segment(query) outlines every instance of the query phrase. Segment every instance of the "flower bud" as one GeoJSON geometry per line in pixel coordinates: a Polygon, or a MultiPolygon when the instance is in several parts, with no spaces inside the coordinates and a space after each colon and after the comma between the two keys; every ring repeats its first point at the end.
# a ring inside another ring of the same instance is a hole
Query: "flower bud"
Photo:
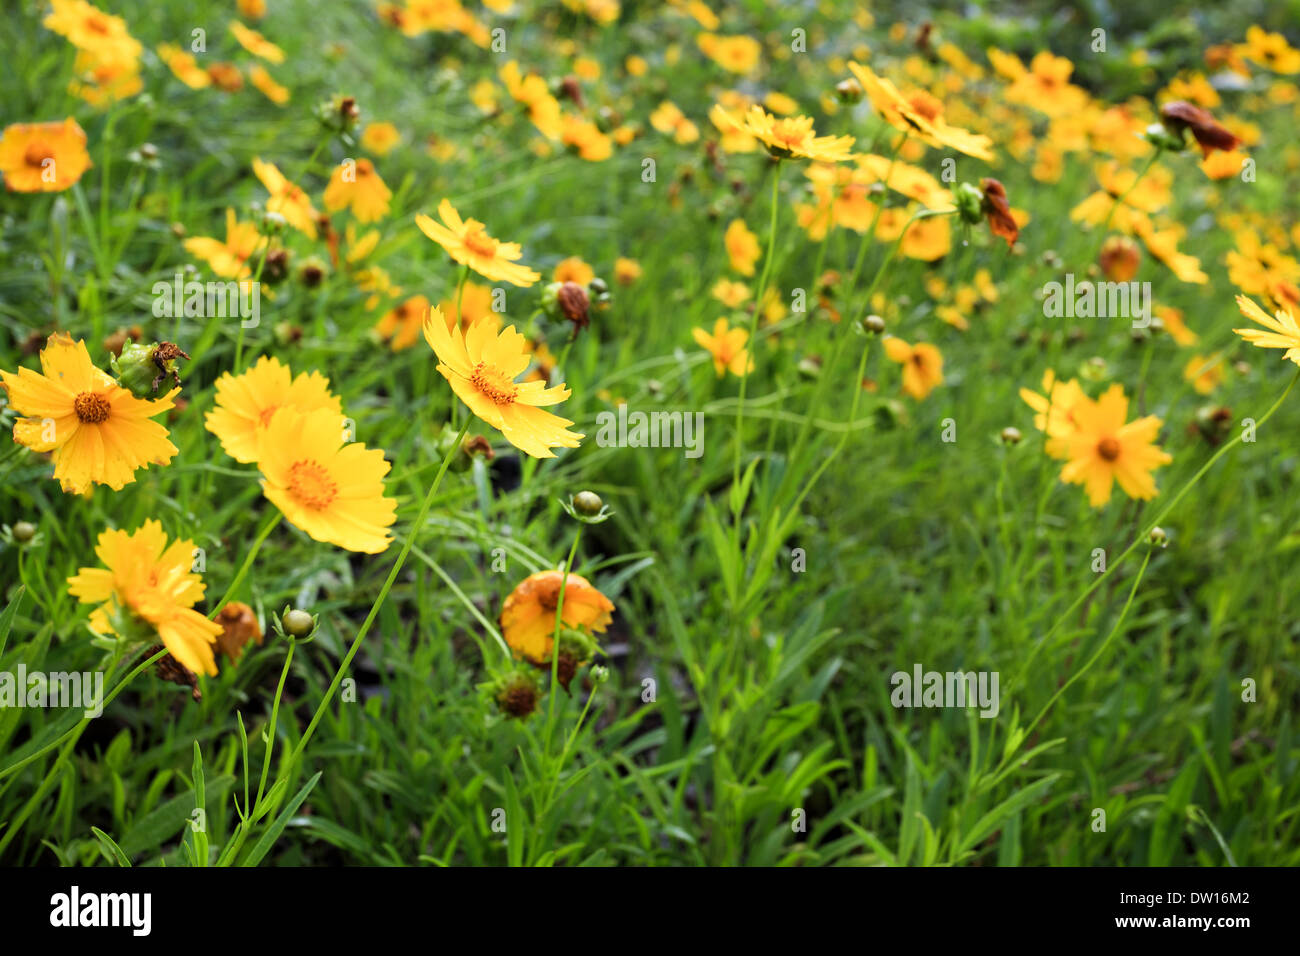
{"type": "Polygon", "coordinates": [[[604,507],[603,500],[596,494],[590,491],[583,491],[573,496],[573,506],[581,515],[592,516],[597,515],[604,507]]]}
{"type": "Polygon", "coordinates": [[[1015,446],[1021,441],[1022,437],[1021,433],[1016,427],[1008,426],[1003,429],[1000,434],[1000,438],[1003,444],[1009,446],[1015,446]]]}
{"type": "Polygon", "coordinates": [[[886,324],[884,320],[881,316],[874,314],[870,314],[865,317],[862,323],[865,330],[870,333],[878,335],[883,333],[886,328],[886,324]]]}
{"type": "Polygon", "coordinates": [[[1148,536],[1149,543],[1153,546],[1166,547],[1168,542],[1168,537],[1165,531],[1161,528],[1157,526],[1151,529],[1148,536]]]}
{"type": "Polygon", "coordinates": [[[282,614],[281,622],[286,633],[295,638],[301,638],[310,635],[314,630],[316,625],[314,617],[305,611],[298,609],[289,609],[282,614]]]}
{"type": "Polygon", "coordinates": [[[958,184],[953,193],[956,206],[962,220],[972,225],[979,224],[983,216],[982,208],[984,200],[983,194],[978,187],[970,183],[964,182],[958,184]]]}
{"type": "Polygon", "coordinates": [[[18,521],[12,526],[11,531],[14,540],[19,543],[25,543],[31,541],[37,531],[36,525],[26,521],[18,521]]]}
{"type": "Polygon", "coordinates": [[[164,378],[169,376],[178,388],[181,383],[176,366],[178,359],[189,359],[189,355],[172,342],[155,342],[147,345],[131,342],[123,345],[120,355],[111,359],[110,364],[121,385],[138,398],[145,399],[154,395],[164,378]]]}
{"type": "Polygon", "coordinates": [[[864,94],[863,88],[856,78],[849,78],[838,83],[835,88],[836,97],[844,104],[853,104],[859,102],[864,94]]]}

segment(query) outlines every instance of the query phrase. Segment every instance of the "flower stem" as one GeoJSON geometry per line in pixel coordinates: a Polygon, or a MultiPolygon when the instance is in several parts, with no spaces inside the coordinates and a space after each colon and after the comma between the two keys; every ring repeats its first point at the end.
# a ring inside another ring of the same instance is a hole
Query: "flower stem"
{"type": "Polygon", "coordinates": [[[404,564],[409,553],[424,523],[436,493],[454,457],[460,450],[469,422],[469,417],[448,451],[436,476],[428,491],[400,553],[377,597],[302,736],[292,752],[284,773],[292,772],[339,687],[350,665],[378,614],[404,564]]]}
{"type": "Polygon", "coordinates": [[[278,509],[264,525],[247,554],[236,575],[221,599],[208,614],[209,620],[214,619],[219,612],[233,597],[247,575],[263,543],[282,518],[282,513],[278,509]]]}

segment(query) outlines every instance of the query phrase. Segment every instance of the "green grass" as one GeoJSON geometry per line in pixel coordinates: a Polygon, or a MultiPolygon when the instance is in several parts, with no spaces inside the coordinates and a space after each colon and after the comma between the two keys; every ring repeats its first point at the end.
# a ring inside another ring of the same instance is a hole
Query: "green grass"
{"type": "MultiPolygon", "coordinates": [[[[569,350],[561,373],[574,395],[559,410],[589,436],[580,450],[513,469],[514,450],[476,420],[499,454],[491,469],[449,470],[421,528],[412,527],[439,466],[454,399],[424,343],[392,355],[368,336],[379,313],[339,271],[314,290],[288,281],[242,340],[243,366],[262,353],[328,376],[362,440],[393,462],[386,489],[400,503],[394,544],[383,556],[349,555],[280,522],[234,593],[267,622],[289,604],[319,615],[316,639],[292,646],[277,634],[201,685],[202,700],[145,672],[128,681],[97,720],[57,710],[0,709],[0,863],[28,865],[623,864],[1292,865],[1300,861],[1295,592],[1288,586],[1300,524],[1293,479],[1300,396],[1290,395],[1250,442],[1233,445],[1164,517],[1164,509],[1216,451],[1186,428],[1207,403],[1259,421],[1293,379],[1279,354],[1246,347],[1222,258],[1234,242],[1215,214],[1254,209],[1290,230],[1300,213],[1282,160],[1294,126],[1293,106],[1248,116],[1261,127],[1259,181],[1209,184],[1190,155],[1163,160],[1177,175],[1172,213],[1212,281],[1185,286],[1147,255],[1138,274],[1202,336],[1195,351],[1249,363],[1207,399],[1182,381],[1189,354],[1164,335],[1134,343],[1124,320],[1047,320],[1034,293],[1066,271],[1085,273],[1102,239],[1067,218],[1091,189],[1091,157],[1070,155],[1060,184],[1040,184],[999,145],[997,167],[960,158],[962,180],[995,174],[1032,220],[1015,255],[979,225],[931,267],[870,243],[858,287],[834,293],[843,321],[794,312],[760,337],[737,444],[738,378],[718,379],[689,331],[729,313],[708,292],[728,271],[722,232],[739,216],[767,247],[771,164],[758,154],[725,157],[721,176],[699,144],[679,147],[647,125],[648,113],[669,97],[713,139],[706,111],[734,79],[698,54],[693,20],[630,2],[619,25],[602,30],[562,12],[508,18],[508,55],[557,79],[572,69],[558,36],[603,66],[602,80],[583,84],[589,113],[606,106],[644,131],[606,163],[532,155],[527,121],[483,118],[468,91],[506,60],[449,33],[405,39],[364,5],[274,1],[260,29],[289,55],[272,73],[294,93],[283,109],[251,90],[190,92],[153,59],[143,65],[144,94],[101,113],[65,93],[73,54],[26,3],[0,43],[4,123],[78,117],[96,165],[70,193],[0,196],[0,368],[35,367],[19,348],[31,332],[71,331],[106,368],[105,337],[132,324],[186,347],[184,410],[167,422],[179,455],[120,491],[64,496],[37,455],[0,448],[0,520],[39,525],[33,545],[0,544],[0,671],[106,669],[113,653],[94,644],[64,579],[91,564],[97,534],[152,519],[205,549],[208,608],[229,588],[275,509],[262,498],[255,468],[228,459],[201,419],[240,345],[237,321],[152,318],[150,288],[191,262],[174,231],[220,236],[225,212],[265,199],[249,161],[261,155],[318,197],[334,164],[356,151],[324,135],[311,110],[336,92],[356,96],[367,119],[395,122],[406,142],[376,165],[396,195],[375,258],[409,294],[452,298],[459,271],[412,223],[444,197],[526,251],[523,261],[547,275],[561,258],[581,255],[613,286],[613,300],[569,350]],[[507,593],[530,572],[564,565],[580,529],[560,503],[584,488],[600,493],[614,517],[581,530],[572,565],[615,602],[607,683],[547,698],[529,721],[504,720],[482,686],[506,665],[491,633],[507,593]],[[1017,390],[1037,387],[1048,366],[1072,378],[1096,356],[1106,364],[1090,395],[1115,381],[1165,422],[1159,498],[1139,507],[1118,493],[1103,510],[1060,481],[1017,390]],[[931,670],[998,670],[1001,713],[893,708],[889,676],[918,662],[931,670]],[[704,452],[598,447],[595,416],[621,397],[634,409],[704,412],[704,452]],[[920,403],[899,395],[898,369],[853,322],[878,271],[889,332],[943,349],[946,383],[920,403]],[[1001,293],[961,333],[936,319],[924,279],[966,282],[986,267],[1001,293]],[[411,533],[412,551],[308,743],[302,737],[411,533]],[[616,256],[637,258],[645,274],[626,289],[611,280],[616,256]],[[629,52],[651,60],[651,74],[632,80],[620,67],[629,52]],[[157,169],[127,159],[145,141],[159,147],[157,169]],[[1144,534],[1159,515],[1170,547],[1149,550],[1144,534]],[[457,146],[448,160],[424,152],[430,132],[457,146]],[[1025,433],[1015,448],[997,440],[1007,425],[1025,433]],[[1098,582],[1095,548],[1104,548],[1111,573],[1098,582]],[[296,343],[276,337],[280,322],[302,329],[296,343]]],[[[881,11],[872,30],[848,25],[848,3],[813,12],[737,3],[720,32],[763,36],[774,53],[801,21],[816,55],[771,57],[749,91],[791,94],[825,131],[871,140],[878,128],[864,108],[827,117],[817,100],[841,78],[826,63],[865,42],[879,64],[907,56],[881,11]]],[[[1212,24],[1185,49],[1150,42],[1206,20],[1191,10],[1154,24],[1113,26],[1113,58],[1084,63],[1085,40],[1050,37],[1099,97],[1150,96],[1209,43],[1241,39],[1246,20],[1212,24]],[[1124,61],[1129,48],[1160,51],[1156,80],[1124,61]]],[[[803,170],[782,164],[771,282],[787,303],[826,269],[851,274],[862,239],[836,229],[821,249],[792,224],[803,170]]],[[[116,5],[147,50],[205,27],[210,58],[250,62],[226,31],[232,5],[199,0],[185,5],[116,5]]],[[[1015,19],[938,17],[939,31],[980,64],[988,42],[1031,55],[1043,37],[1032,9],[1015,19]]],[[[507,291],[508,320],[541,330],[559,356],[569,331],[537,313],[541,288],[507,291]]],[[[291,235],[295,264],[324,249],[291,235]]],[[[141,659],[118,660],[110,689],[141,659]]]]}

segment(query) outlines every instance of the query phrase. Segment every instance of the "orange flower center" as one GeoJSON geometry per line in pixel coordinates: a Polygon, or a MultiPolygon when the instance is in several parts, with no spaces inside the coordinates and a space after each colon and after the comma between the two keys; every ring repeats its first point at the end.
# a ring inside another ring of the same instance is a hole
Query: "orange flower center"
{"type": "Polygon", "coordinates": [[[289,471],[289,493],[300,503],[306,507],[318,510],[328,507],[338,495],[338,486],[324,467],[314,460],[301,460],[293,464],[289,471]]]}
{"type": "Polygon", "coordinates": [[[803,127],[788,120],[779,120],[773,124],[770,135],[774,142],[787,148],[796,147],[802,144],[807,139],[807,132],[803,127]]]}
{"type": "Polygon", "coordinates": [[[481,226],[467,230],[462,238],[463,244],[474,254],[486,257],[491,257],[495,255],[497,247],[497,241],[486,234],[485,230],[481,226]]]}
{"type": "Polygon", "coordinates": [[[85,23],[86,28],[101,35],[108,35],[110,32],[110,23],[106,18],[98,14],[91,14],[86,18],[85,23]]]}
{"type": "Polygon", "coordinates": [[[1121,449],[1119,442],[1112,437],[1105,437],[1097,444],[1097,452],[1105,461],[1114,461],[1118,459],[1120,455],[1121,449]]]}
{"type": "Polygon", "coordinates": [[[111,406],[107,399],[100,395],[92,392],[81,392],[74,400],[74,410],[80,422],[87,424],[98,424],[107,420],[110,415],[111,406]]]}
{"type": "Polygon", "coordinates": [[[41,142],[30,143],[27,148],[24,154],[24,161],[29,166],[38,168],[42,168],[45,160],[53,158],[53,151],[45,144],[41,142]]]}
{"type": "Polygon", "coordinates": [[[909,104],[914,112],[931,123],[942,114],[942,104],[934,97],[924,91],[914,91],[909,98],[909,104]]]}
{"type": "Polygon", "coordinates": [[[474,368],[471,378],[471,384],[482,394],[497,405],[508,405],[514,402],[518,393],[518,387],[499,370],[480,361],[474,368]]]}
{"type": "Polygon", "coordinates": [[[264,409],[258,414],[262,427],[269,427],[273,416],[280,406],[276,405],[271,405],[264,409]]]}

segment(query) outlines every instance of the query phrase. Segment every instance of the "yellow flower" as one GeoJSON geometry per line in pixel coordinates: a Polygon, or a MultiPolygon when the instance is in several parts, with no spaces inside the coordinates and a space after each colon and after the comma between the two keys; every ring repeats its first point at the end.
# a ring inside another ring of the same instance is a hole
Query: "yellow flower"
{"type": "Polygon", "coordinates": [[[253,64],[249,70],[249,77],[252,84],[270,100],[277,105],[283,105],[289,101],[290,94],[288,89],[275,81],[268,71],[259,64],[253,64]]]}
{"type": "Polygon", "coordinates": [[[1244,57],[1264,66],[1276,73],[1291,74],[1300,73],[1300,50],[1291,47],[1282,33],[1271,33],[1256,25],[1247,28],[1246,43],[1236,48],[1244,57]]]}
{"type": "Polygon", "coordinates": [[[1192,357],[1185,366],[1183,372],[1184,381],[1190,382],[1198,393],[1204,395],[1210,394],[1224,380],[1224,368],[1222,358],[1217,355],[1208,357],[1197,354],[1192,357]]]}
{"type": "Polygon", "coordinates": [[[867,67],[851,61],[849,67],[878,113],[893,127],[917,138],[932,147],[948,147],[970,156],[990,161],[994,158],[989,137],[947,124],[943,117],[943,104],[922,90],[905,96],[886,78],[879,76],[867,67]]]}
{"type": "Polygon", "coordinates": [[[1068,83],[1074,66],[1067,58],[1056,56],[1045,50],[1035,55],[1028,69],[1014,55],[991,49],[987,52],[993,65],[998,72],[1012,80],[1004,95],[1008,102],[1030,106],[1049,116],[1060,116],[1079,112],[1088,105],[1089,98],[1086,90],[1068,83]]]}
{"type": "Polygon", "coordinates": [[[61,122],[14,124],[6,127],[0,141],[0,170],[8,190],[18,192],[52,192],[65,190],[75,184],[92,164],[86,149],[86,135],[74,119],[70,117],[61,122]]]}
{"type": "Polygon", "coordinates": [[[553,282],[571,282],[584,286],[591,282],[595,275],[593,268],[579,257],[569,257],[557,264],[553,274],[553,282]]]}
{"type": "Polygon", "coordinates": [[[463,335],[458,325],[450,329],[441,311],[434,308],[424,322],[424,336],[439,360],[438,370],[448,381],[456,394],[478,418],[500,431],[511,444],[533,457],[554,458],[553,447],[577,448],[583,435],[566,430],[573,422],[544,411],[541,406],[552,406],[567,399],[572,392],[562,384],[548,389],[543,381],[516,383],[515,379],[529,366],[528,341],[512,326],[507,326],[498,333],[490,321],[481,318],[463,335]]]}
{"type": "Polygon", "coordinates": [[[682,144],[693,143],[699,139],[699,130],[695,123],[689,120],[675,104],[670,101],[665,101],[651,113],[649,119],[652,126],[661,133],[672,135],[677,143],[682,144]]]}
{"type": "Polygon", "coordinates": [[[258,463],[264,495],[296,526],[315,540],[353,551],[374,554],[383,552],[391,542],[387,530],[395,521],[396,501],[383,495],[383,477],[391,469],[381,449],[367,449],[363,443],[346,441],[343,417],[332,408],[319,408],[309,411],[286,405],[272,415],[258,463]]]}
{"type": "Polygon", "coordinates": [[[526,107],[530,120],[539,131],[549,138],[556,138],[560,135],[561,123],[561,107],[551,92],[544,78],[534,73],[524,76],[516,61],[510,60],[500,69],[499,75],[512,99],[526,107]]]}
{"type": "Polygon", "coordinates": [[[415,218],[416,224],[427,237],[442,246],[454,260],[468,266],[489,280],[505,281],[521,287],[529,287],[541,277],[538,273],[517,263],[522,254],[521,247],[515,243],[502,242],[488,235],[484,224],[474,219],[463,220],[449,201],[444,198],[439,204],[438,213],[443,223],[435,222],[431,217],[419,213],[415,218]]]}
{"type": "Polygon", "coordinates": [[[254,158],[252,164],[254,173],[271,195],[265,206],[267,211],[281,215],[289,225],[313,239],[317,237],[317,212],[305,192],[286,178],[274,164],[264,162],[259,158],[254,158]]]}
{"type": "Polygon", "coordinates": [[[1160,230],[1148,220],[1139,218],[1136,222],[1136,230],[1150,254],[1168,267],[1180,281],[1193,284],[1205,284],[1209,277],[1201,270],[1199,260],[1195,257],[1178,251],[1177,245],[1186,230],[1180,225],[1174,224],[1160,230]]]}
{"type": "Polygon", "coordinates": [[[735,219],[729,225],[723,239],[732,269],[746,276],[753,276],[755,272],[755,264],[762,254],[756,235],[749,230],[743,220],[735,219]]]}
{"type": "Polygon", "coordinates": [[[95,106],[100,107],[133,96],[144,88],[139,75],[139,61],[115,59],[103,60],[85,51],[79,51],[74,66],[75,77],[69,83],[69,92],[95,106]]]}
{"type": "Polygon", "coordinates": [[[1019,395],[1035,412],[1034,427],[1052,437],[1063,437],[1074,432],[1078,426],[1073,416],[1073,411],[1086,397],[1076,380],[1066,382],[1058,381],[1053,370],[1049,369],[1044,373],[1042,384],[1045,395],[1041,395],[1026,388],[1020,388],[1019,395]]]}
{"type": "Polygon", "coordinates": [[[138,60],[143,48],[129,33],[123,18],[107,14],[83,0],[51,0],[52,12],[42,21],[45,27],[65,37],[75,46],[92,55],[101,62],[130,61],[138,60]]]}
{"type": "Polygon", "coordinates": [[[751,293],[749,287],[742,282],[725,279],[720,279],[711,290],[711,295],[729,308],[737,308],[749,299],[751,293]]]}
{"type": "Polygon", "coordinates": [[[238,21],[231,21],[230,29],[236,40],[243,48],[254,55],[274,64],[282,64],[286,58],[282,49],[275,44],[269,41],[259,32],[246,27],[238,21]]]}
{"type": "Polygon", "coordinates": [[[175,76],[191,89],[201,89],[209,87],[213,81],[208,72],[200,67],[192,54],[173,44],[164,43],[157,46],[156,51],[159,57],[168,67],[175,76]]]}
{"type": "Polygon", "coordinates": [[[360,144],[365,150],[378,156],[385,156],[401,142],[401,135],[394,125],[388,122],[374,122],[367,124],[361,135],[360,144]]]}
{"type": "Polygon", "coordinates": [[[217,670],[212,646],[223,628],[192,609],[204,594],[205,586],[198,574],[192,572],[195,544],[186,538],[170,544],[158,520],[148,520],[134,533],[110,529],[99,533],[96,554],[105,568],[82,567],[77,575],[68,578],[69,593],[83,603],[101,604],[90,616],[91,629],[104,636],[114,634],[113,621],[117,612],[132,616],[147,624],[173,657],[190,671],[215,675],[217,670]]]}
{"type": "Polygon", "coordinates": [[[1272,319],[1253,301],[1245,296],[1237,295],[1236,300],[1241,313],[1265,328],[1264,329],[1248,328],[1232,330],[1247,342],[1260,348],[1286,348],[1283,358],[1300,366],[1300,327],[1288,309],[1278,309],[1272,319]]]}
{"type": "Polygon", "coordinates": [[[531,575],[518,585],[505,600],[500,620],[503,636],[517,657],[523,657],[536,664],[550,662],[557,609],[560,613],[562,625],[577,630],[604,632],[611,620],[614,605],[586,579],[571,572],[566,578],[561,570],[547,570],[531,575]]]}
{"type": "Polygon", "coordinates": [[[192,237],[185,240],[184,247],[189,253],[207,262],[214,273],[226,278],[243,278],[253,275],[248,261],[255,252],[262,240],[256,225],[252,223],[238,223],[233,209],[228,208],[226,212],[226,237],[224,241],[211,237],[192,237]]]}
{"type": "Polygon", "coordinates": [[[630,285],[642,276],[642,268],[636,260],[624,257],[618,257],[614,264],[613,271],[615,280],[622,285],[630,285]]]}
{"type": "Polygon", "coordinates": [[[1163,324],[1165,329],[1178,346],[1188,346],[1193,345],[1199,340],[1199,336],[1187,327],[1181,310],[1168,306],[1156,306],[1154,312],[1163,324]]]}
{"type": "Polygon", "coordinates": [[[323,195],[324,206],[330,211],[335,211],[349,206],[353,215],[361,223],[375,222],[388,214],[392,193],[377,172],[369,159],[362,158],[354,161],[346,161],[336,168],[323,195]]]}
{"type": "Polygon", "coordinates": [[[612,140],[600,130],[597,125],[577,115],[567,114],[562,118],[558,135],[563,144],[576,152],[579,157],[589,162],[599,162],[608,159],[612,154],[612,140]]]}
{"type": "Polygon", "coordinates": [[[730,124],[740,127],[765,145],[771,155],[780,158],[805,158],[820,162],[838,162],[850,159],[854,138],[850,136],[816,136],[811,118],[803,116],[777,118],[765,112],[760,106],[753,105],[743,119],[736,119],[720,107],[715,107],[715,124],[730,124]]]}
{"type": "Polygon", "coordinates": [[[1109,501],[1115,481],[1132,498],[1149,501],[1158,494],[1152,473],[1155,469],[1171,462],[1172,458],[1154,443],[1163,421],[1155,416],[1147,416],[1126,424],[1128,401],[1120,384],[1113,384],[1096,402],[1084,396],[1071,410],[1076,427],[1069,435],[1048,439],[1047,450],[1051,456],[1067,460],[1060,476],[1062,481],[1071,484],[1083,484],[1092,507],[1100,507],[1109,501]]]}
{"type": "Polygon", "coordinates": [[[706,32],[697,36],[697,43],[702,52],[720,66],[729,71],[739,74],[750,74],[758,65],[763,50],[758,41],[745,35],[721,36],[706,32]]]}
{"type": "Polygon", "coordinates": [[[694,341],[712,355],[714,367],[718,378],[722,378],[728,371],[739,377],[743,377],[754,368],[754,362],[745,346],[749,335],[748,330],[740,327],[730,328],[726,318],[718,318],[715,323],[712,334],[699,327],[693,329],[694,341]]]}
{"type": "Polygon", "coordinates": [[[92,363],[83,341],[73,341],[68,335],[54,334],[40,354],[42,373],[23,368],[16,374],[0,371],[0,376],[12,406],[24,417],[14,422],[13,441],[36,452],[52,454],[55,465],[54,477],[66,492],[81,494],[93,484],[105,484],[117,491],[135,479],[134,472],[151,464],[167,465],[177,452],[164,426],[149,419],[172,408],[178,388],[155,400],[138,399],[92,363]]]}
{"type": "Polygon", "coordinates": [[[943,382],[942,370],[943,359],[938,347],[928,343],[919,343],[913,346],[899,338],[891,336],[882,340],[886,354],[889,359],[902,365],[902,388],[905,393],[918,400],[922,400],[937,386],[943,382]]]}
{"type": "Polygon", "coordinates": [[[430,303],[425,295],[417,295],[396,306],[384,315],[373,328],[383,338],[387,340],[392,351],[400,351],[412,346],[419,340],[425,315],[429,312],[430,303]]]}
{"type": "Polygon", "coordinates": [[[204,417],[207,430],[217,436],[227,454],[244,464],[260,461],[263,442],[275,412],[282,407],[293,407],[305,412],[326,409],[342,417],[340,400],[330,392],[328,378],[316,371],[291,377],[291,370],[273,357],[263,356],[249,369],[237,376],[227,371],[215,381],[215,408],[204,417]]]}

